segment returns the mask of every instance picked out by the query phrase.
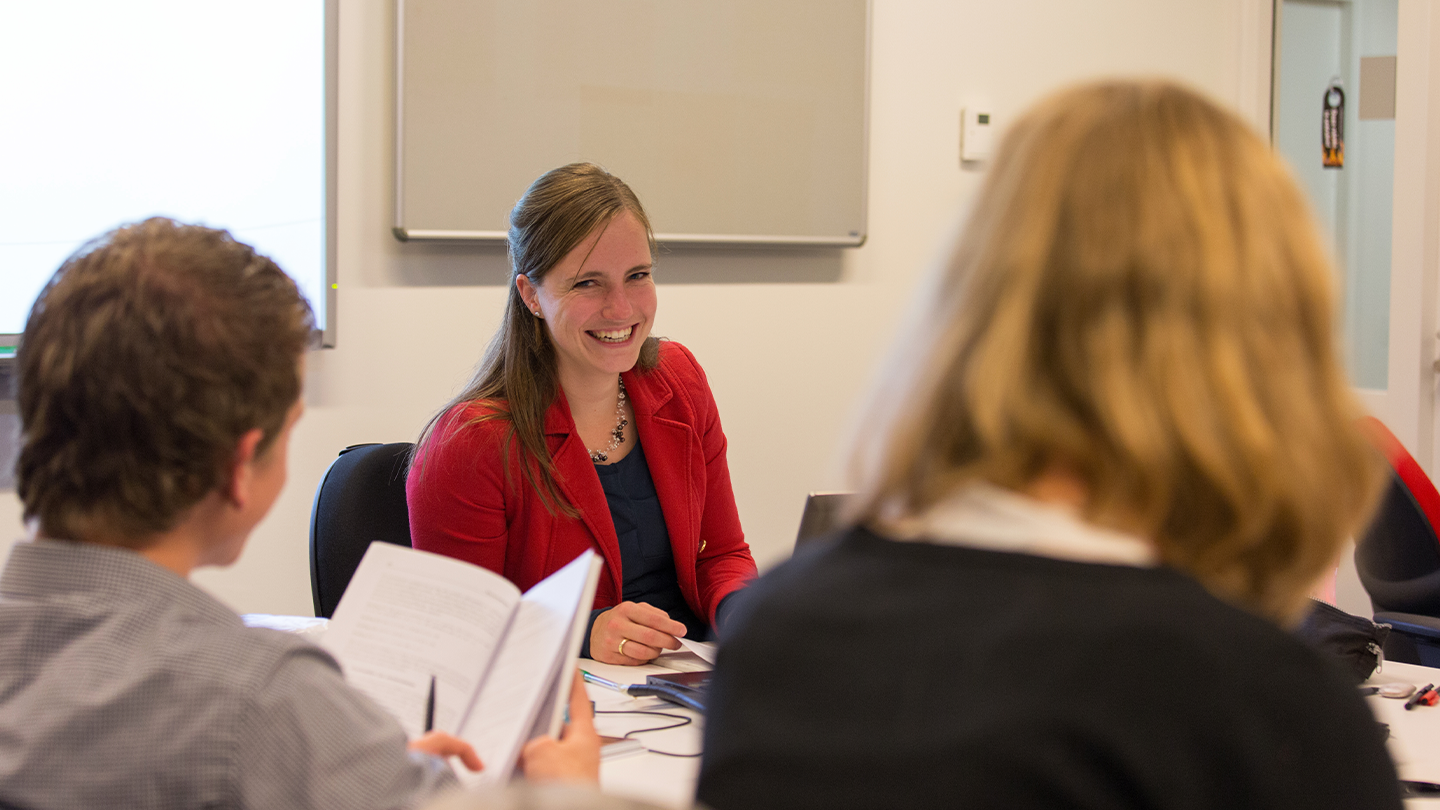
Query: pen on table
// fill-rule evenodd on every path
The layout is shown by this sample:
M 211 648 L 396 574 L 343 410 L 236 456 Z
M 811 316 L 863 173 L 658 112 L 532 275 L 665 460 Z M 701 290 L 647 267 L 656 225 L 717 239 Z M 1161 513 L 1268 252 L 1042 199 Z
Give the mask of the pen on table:
M 618 683 L 593 674 L 585 670 L 580 669 L 584 682 L 591 683 L 617 691 L 624 692 L 624 687 Z
M 425 713 L 424 731 L 427 733 L 434 729 L 434 719 L 436 695 L 436 676 L 432 675 L 430 679 L 428 694 Z
M 1418 690 L 1408 699 L 1404 705 L 1405 710 L 1412 710 L 1430 690 L 1434 688 L 1434 684 L 1431 683 Z
M 651 696 L 703 713 L 706 707 L 693 695 L 687 694 L 669 686 L 649 683 L 635 684 L 621 684 L 590 673 L 582 669 L 581 673 L 585 681 L 637 698 Z

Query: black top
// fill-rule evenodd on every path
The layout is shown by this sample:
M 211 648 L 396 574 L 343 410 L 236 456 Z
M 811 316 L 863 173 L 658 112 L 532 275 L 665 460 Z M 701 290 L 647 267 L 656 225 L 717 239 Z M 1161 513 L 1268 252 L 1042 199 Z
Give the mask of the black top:
M 1276 626 L 1216 599 L 1192 580 L 1170 569 L 1100 565 L 945 545 L 891 541 L 859 529 L 807 548 L 751 586 L 738 606 L 712 678 L 698 800 L 718 810 L 782 808 L 964 807 L 969 808 L 1294 808 L 1346 810 L 1401 807 L 1395 773 L 1374 718 L 1344 674 Z
M 663 513 L 644 454 L 637 437 L 637 445 L 622 459 L 612 465 L 596 465 L 596 471 L 607 499 L 619 542 L 624 600 L 647 603 L 663 610 L 673 619 L 686 625 L 686 638 L 704 640 L 709 632 L 707 623 L 695 614 L 686 602 L 679 587 L 670 540 Z M 580 655 L 589 657 L 589 635 L 587 631 Z M 595 619 L 604 609 L 592 611 L 590 622 L 592 628 Z

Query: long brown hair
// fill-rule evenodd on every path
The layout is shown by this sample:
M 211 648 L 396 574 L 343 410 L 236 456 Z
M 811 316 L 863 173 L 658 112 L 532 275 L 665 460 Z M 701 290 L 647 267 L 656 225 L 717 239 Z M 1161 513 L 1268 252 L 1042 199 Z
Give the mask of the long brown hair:
M 1335 351 L 1332 268 L 1308 207 L 1282 163 L 1240 120 L 1189 90 L 1167 82 L 1107 82 L 1070 89 L 1041 104 L 1015 124 L 995 158 L 958 247 L 940 271 L 912 336 L 895 355 L 893 374 L 855 446 L 859 518 L 877 523 L 921 513 L 965 482 L 980 479 L 1018 490 L 1056 463 L 1080 476 L 1089 490 L 1086 518 L 1149 537 L 1164 563 L 1189 573 L 1217 594 L 1277 620 L 1294 616 L 1308 590 L 1368 513 L 1381 480 L 1376 458 L 1353 424 L 1360 412 Z
M 561 496 L 554 480 L 554 465 L 544 439 L 544 416 L 559 392 L 556 355 L 546 325 L 526 307 L 515 282 L 519 274 L 527 277 L 532 285 L 539 286 L 548 272 L 583 240 L 622 211 L 630 211 L 645 228 L 652 258 L 656 249 L 650 223 L 639 200 L 626 183 L 593 163 L 573 163 L 547 172 L 533 182 L 509 214 L 508 251 L 511 266 L 509 290 L 501 324 L 465 389 L 441 409 L 423 429 L 419 445 L 435 439 L 436 424 L 459 403 L 482 402 L 492 406 L 470 423 L 501 419 L 511 423 L 503 454 L 509 457 L 510 440 L 519 439 L 522 472 L 547 509 L 573 516 L 578 514 Z M 653 368 L 658 362 L 658 338 L 648 335 L 641 349 L 637 366 L 643 369 Z

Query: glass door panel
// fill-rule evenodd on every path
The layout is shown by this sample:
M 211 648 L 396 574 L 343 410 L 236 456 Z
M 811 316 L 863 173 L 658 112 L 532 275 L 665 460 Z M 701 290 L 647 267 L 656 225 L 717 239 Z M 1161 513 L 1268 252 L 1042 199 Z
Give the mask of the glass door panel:
M 1306 191 L 1332 247 L 1337 266 L 1343 305 L 1344 345 L 1353 383 L 1361 389 L 1388 388 L 1390 291 L 1394 162 L 1394 84 L 1399 0 L 1283 0 L 1277 18 L 1274 106 L 1274 141 Z M 1332 86 L 1343 93 L 1343 167 L 1326 167 L 1322 145 L 1322 115 Z

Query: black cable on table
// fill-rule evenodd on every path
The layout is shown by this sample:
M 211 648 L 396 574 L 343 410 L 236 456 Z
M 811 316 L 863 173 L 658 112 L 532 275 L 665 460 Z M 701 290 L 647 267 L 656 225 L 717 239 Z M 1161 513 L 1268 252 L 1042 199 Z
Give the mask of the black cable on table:
M 606 714 L 626 714 L 649 715 L 668 718 L 679 722 L 666 725 L 632 730 L 622 735 L 621 739 L 629 739 L 634 734 L 668 730 L 685 726 L 693 723 L 693 718 L 686 716 L 650 710 L 594 710 L 595 715 Z M 646 752 L 667 756 L 682 758 L 693 758 L 701 756 L 701 753 L 677 753 L 658 750 L 646 747 Z

